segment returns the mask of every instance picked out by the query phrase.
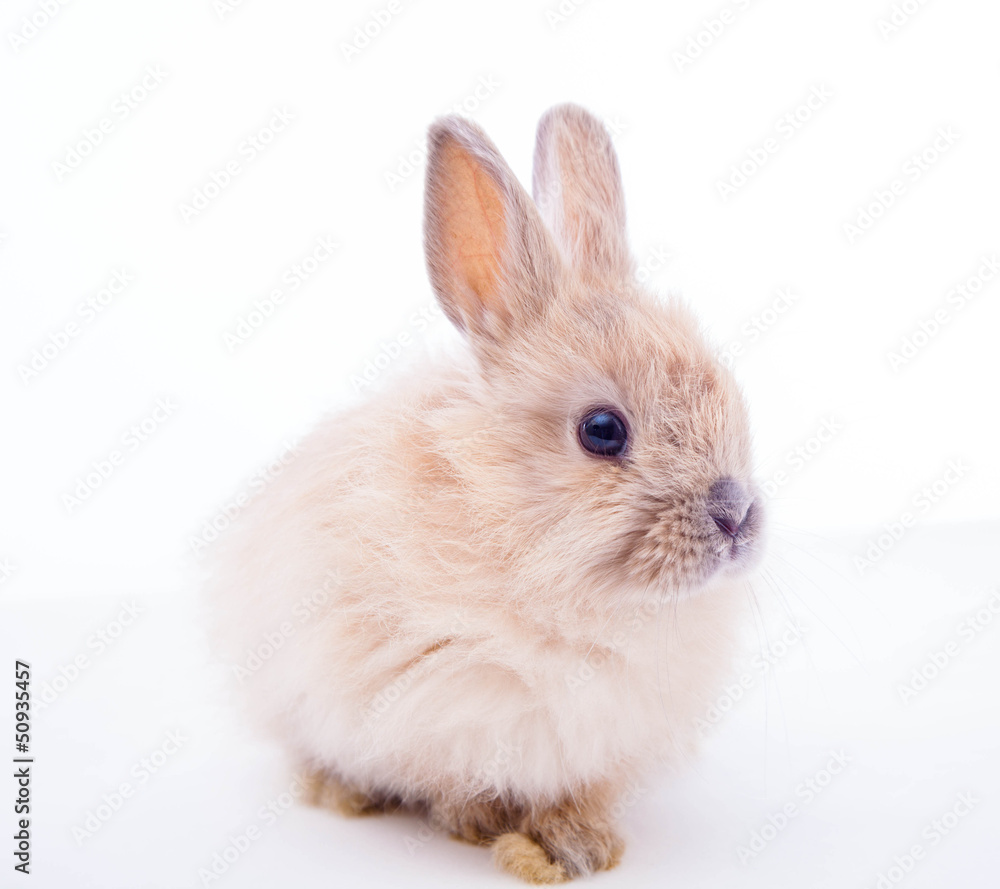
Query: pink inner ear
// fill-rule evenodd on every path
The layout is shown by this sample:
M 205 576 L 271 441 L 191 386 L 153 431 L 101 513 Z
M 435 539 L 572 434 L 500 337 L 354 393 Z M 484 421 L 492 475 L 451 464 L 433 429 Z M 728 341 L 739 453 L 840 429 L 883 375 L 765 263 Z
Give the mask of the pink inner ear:
M 501 193 L 493 179 L 467 151 L 453 143 L 443 153 L 442 162 L 445 184 L 442 190 L 444 197 L 441 209 L 445 252 L 455 280 L 454 297 L 460 303 L 463 316 L 478 317 L 484 309 L 496 309 L 497 290 L 500 276 L 501 255 L 505 245 L 505 213 Z

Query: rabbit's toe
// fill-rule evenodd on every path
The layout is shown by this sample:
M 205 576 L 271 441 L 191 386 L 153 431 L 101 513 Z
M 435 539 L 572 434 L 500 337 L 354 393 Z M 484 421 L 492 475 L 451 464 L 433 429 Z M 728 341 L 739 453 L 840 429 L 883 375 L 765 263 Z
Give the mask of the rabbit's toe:
M 569 878 L 562 864 L 551 860 L 545 849 L 525 834 L 512 832 L 498 836 L 493 845 L 493 860 L 499 868 L 524 881 L 533 884 L 550 884 L 566 882 Z

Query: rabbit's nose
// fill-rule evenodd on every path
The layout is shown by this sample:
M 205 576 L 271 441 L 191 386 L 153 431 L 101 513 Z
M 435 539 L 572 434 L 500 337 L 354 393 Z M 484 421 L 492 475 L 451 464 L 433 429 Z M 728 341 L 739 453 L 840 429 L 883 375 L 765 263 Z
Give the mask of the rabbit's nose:
M 709 490 L 708 505 L 708 514 L 718 528 L 731 539 L 735 539 L 739 534 L 752 502 L 751 498 L 743 485 L 731 478 L 724 478 L 716 481 Z

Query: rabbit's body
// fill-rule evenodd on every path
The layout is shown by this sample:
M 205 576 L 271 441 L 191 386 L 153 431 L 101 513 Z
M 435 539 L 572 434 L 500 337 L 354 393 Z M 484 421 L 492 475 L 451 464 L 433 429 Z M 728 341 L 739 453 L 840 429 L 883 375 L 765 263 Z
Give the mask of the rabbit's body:
M 468 404 L 450 366 L 436 387 L 424 373 L 408 392 L 395 389 L 317 429 L 255 510 L 254 527 L 232 548 L 223 609 L 231 663 L 242 665 L 256 714 L 268 721 L 304 763 L 337 772 L 354 786 L 420 800 L 448 788 L 457 801 L 497 790 L 521 798 L 557 799 L 569 788 L 629 775 L 652 760 L 669 758 L 689 746 L 693 719 L 703 716 L 726 660 L 733 611 L 725 583 L 710 593 L 663 606 L 645 590 L 571 575 L 572 565 L 544 579 L 537 572 L 538 552 L 559 547 L 559 528 L 540 529 L 533 539 L 512 539 L 501 510 L 470 511 L 466 492 L 481 479 L 450 457 L 457 443 L 441 430 L 455 429 Z M 248 676 L 247 659 L 284 625 L 292 632 L 255 675 Z M 383 449 L 388 436 L 404 436 L 403 451 Z M 325 676 L 328 680 L 303 683 L 302 676 Z M 476 435 L 476 419 L 468 416 L 468 433 Z M 569 602 L 555 615 L 552 602 Z
M 255 670 L 239 670 L 254 711 L 267 721 L 304 765 L 366 800 L 428 806 L 441 825 L 466 838 L 496 841 L 499 863 L 528 880 L 551 881 L 614 865 L 620 852 L 611 814 L 622 791 L 654 763 L 675 760 L 688 750 L 731 654 L 739 571 L 749 559 L 759 530 L 759 505 L 749 492 L 749 446 L 742 400 L 682 306 L 658 303 L 634 284 L 616 213 L 617 167 L 600 127 L 580 109 L 556 109 L 540 130 L 536 169 L 545 195 L 561 194 L 561 209 L 549 222 L 564 239 L 576 211 L 582 219 L 560 254 L 488 140 L 468 124 L 451 120 L 434 135 L 429 163 L 427 240 L 432 280 L 448 316 L 471 337 L 473 355 L 420 367 L 359 406 L 325 422 L 302 444 L 299 455 L 253 507 L 227 545 L 214 590 L 224 657 L 239 666 L 264 643 L 274 652 Z M 608 225 L 564 177 L 576 152 L 588 153 Z M 584 247 L 601 259 L 570 271 L 562 258 Z M 628 444 L 612 454 L 613 436 L 628 428 Z

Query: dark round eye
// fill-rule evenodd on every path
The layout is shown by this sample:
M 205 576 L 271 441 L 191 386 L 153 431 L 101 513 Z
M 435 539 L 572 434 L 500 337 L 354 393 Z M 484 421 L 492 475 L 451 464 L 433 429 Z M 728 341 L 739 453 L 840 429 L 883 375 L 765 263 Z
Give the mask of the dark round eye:
M 624 454 L 628 441 L 628 432 L 623 418 L 615 411 L 602 408 L 587 414 L 582 420 L 579 427 L 579 439 L 584 449 L 593 454 L 604 457 L 617 457 Z

